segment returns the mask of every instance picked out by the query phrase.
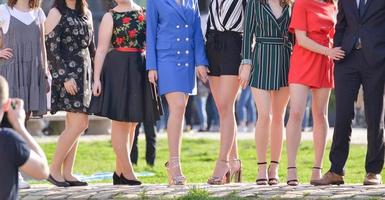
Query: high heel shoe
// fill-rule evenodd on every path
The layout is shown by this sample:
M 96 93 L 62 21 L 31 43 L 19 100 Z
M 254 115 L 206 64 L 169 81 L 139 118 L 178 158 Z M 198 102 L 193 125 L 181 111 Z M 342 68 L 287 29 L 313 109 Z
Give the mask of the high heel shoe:
M 287 185 L 292 186 L 298 186 L 299 184 L 299 183 L 298 179 L 292 179 L 287 181 Z M 288 167 L 287 169 L 288 171 L 294 169 L 296 170 L 296 167 Z
M 143 185 L 141 184 L 143 183 L 138 180 L 133 180 L 125 179 L 127 178 L 123 176 L 123 173 L 120 177 L 120 182 L 121 180 L 122 185 Z
M 272 163 L 276 164 L 278 168 L 279 162 L 275 161 L 270 161 L 270 164 L 268 168 L 268 176 L 269 176 L 268 180 L 268 184 L 271 185 L 275 185 L 279 184 L 279 178 L 278 176 L 274 177 L 270 177 L 270 170 Z
M 174 178 L 171 174 L 171 169 L 175 168 L 179 168 L 180 166 L 179 161 L 179 157 L 173 157 L 175 158 L 170 158 L 170 160 L 164 164 L 167 169 L 168 177 L 168 181 L 169 185 L 186 185 L 186 177 L 182 175 L 178 176 L 174 176 Z
M 132 185 L 130 186 L 140 185 L 142 184 L 141 181 L 137 180 L 130 180 L 125 178 L 123 174 L 122 173 L 120 177 L 121 185 Z
M 259 178 L 256 179 L 256 184 L 259 185 L 267 185 L 268 184 L 268 180 L 264 178 L 260 179 L 262 178 L 257 179 Z M 268 163 L 266 162 L 261 162 L 257 163 L 259 167 L 261 165 L 265 165 Z M 259 172 L 259 169 L 258 170 Z
M 242 182 L 242 164 L 241 160 L 237 159 L 235 159 L 232 161 L 239 163 L 239 168 L 234 170 L 232 168 L 230 171 L 230 181 L 233 180 L 234 180 L 235 183 L 239 183 Z
M 319 180 L 313 180 L 315 179 L 311 180 L 310 179 L 310 184 L 313 185 L 317 185 L 317 181 Z M 322 168 L 320 167 L 314 167 L 311 169 L 316 170 L 321 170 L 322 172 Z
M 230 183 L 230 167 L 228 166 L 229 162 L 230 161 L 222 160 L 218 160 L 217 163 L 218 165 L 221 161 L 221 163 L 226 165 L 227 167 L 227 171 L 224 176 L 220 177 L 217 177 L 213 176 L 208 179 L 207 183 L 210 185 L 222 185 Z
M 113 185 L 121 185 L 122 184 L 121 181 L 120 177 L 115 171 L 113 174 L 113 178 L 112 176 L 113 180 Z

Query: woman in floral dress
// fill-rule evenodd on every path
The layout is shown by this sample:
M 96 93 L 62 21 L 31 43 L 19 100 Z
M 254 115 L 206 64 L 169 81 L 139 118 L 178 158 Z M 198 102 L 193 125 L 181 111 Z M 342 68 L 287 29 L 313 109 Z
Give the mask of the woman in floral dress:
M 145 32 L 145 15 L 143 9 L 136 4 L 131 0 L 116 0 L 117 6 L 104 15 L 100 27 L 98 45 L 95 61 L 95 67 L 93 89 L 94 96 L 92 100 L 90 111 L 96 115 L 106 117 L 112 120 L 111 140 L 116 156 L 116 169 L 113 178 L 113 184 L 136 185 L 142 184 L 135 176 L 130 158 L 130 154 L 134 140 L 135 130 L 138 122 L 149 121 L 154 121 L 151 103 L 151 93 L 145 70 L 144 53 L 146 35 Z
M 76 186 L 80 186 L 87 185 L 87 183 L 79 181 L 72 173 L 79 137 L 88 127 L 88 109 L 91 98 L 91 87 L 92 59 L 95 53 L 95 49 L 93 39 L 93 34 L 92 17 L 91 13 L 87 8 L 86 0 L 56 0 L 54 6 L 49 13 L 46 24 L 46 41 L 48 61 L 48 65 L 52 75 L 52 88 L 51 113 L 54 114 L 59 111 L 67 111 L 65 129 L 61 134 L 58 141 L 56 152 L 51 163 L 50 174 L 48 181 L 59 187 Z

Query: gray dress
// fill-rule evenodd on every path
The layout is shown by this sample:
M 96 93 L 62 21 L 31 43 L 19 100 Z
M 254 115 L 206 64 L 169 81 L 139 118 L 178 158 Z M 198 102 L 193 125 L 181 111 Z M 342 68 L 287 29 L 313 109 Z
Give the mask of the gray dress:
M 9 84 L 10 98 L 20 98 L 24 100 L 24 108 L 27 112 L 31 112 L 33 116 L 41 116 L 47 113 L 47 108 L 46 84 L 45 71 L 42 64 L 41 47 L 41 31 L 39 23 L 39 17 L 32 23 L 28 25 L 25 24 L 10 14 L 10 19 L 8 32 L 3 35 L 3 47 L 13 49 L 13 57 L 8 60 L 3 60 L 0 64 L 0 75 L 5 77 Z

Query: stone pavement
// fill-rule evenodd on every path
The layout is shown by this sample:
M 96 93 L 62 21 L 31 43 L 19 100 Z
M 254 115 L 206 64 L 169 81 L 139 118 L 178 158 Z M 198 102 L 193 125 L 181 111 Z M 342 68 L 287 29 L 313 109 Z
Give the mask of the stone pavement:
M 184 138 L 195 139 L 215 139 L 219 140 L 219 132 L 197 132 L 191 131 L 189 132 L 185 132 L 183 136 Z M 351 144 L 366 144 L 367 142 L 366 133 L 366 129 L 358 128 L 354 128 L 351 138 Z M 84 142 L 88 142 L 105 141 L 110 139 L 110 135 L 85 135 L 80 138 L 80 141 Z M 239 132 L 237 135 L 238 140 L 254 140 L 254 132 Z M 44 136 L 42 137 L 35 137 L 39 143 L 49 143 L 57 141 L 57 136 Z M 313 141 L 313 136 L 312 132 L 302 132 L 302 141 Z M 163 139 L 167 137 L 167 135 L 164 131 L 164 133 L 158 133 L 157 138 Z M 333 134 L 333 130 L 331 127 L 328 134 L 328 140 L 331 141 Z M 144 138 L 144 134 L 140 134 L 139 138 Z
M 106 184 L 95 184 L 86 187 L 56 188 L 51 186 L 43 185 L 34 186 L 30 189 L 20 191 L 20 200 L 60 199 L 173 199 L 186 195 L 190 190 L 207 191 L 213 197 L 220 197 L 217 199 L 238 199 L 234 197 L 239 197 L 247 199 L 385 199 L 385 185 L 379 186 L 346 185 L 338 186 L 329 186 L 315 187 L 308 185 L 304 185 L 293 187 L 284 185 L 274 186 L 258 186 L 252 183 L 246 184 L 231 184 L 223 186 L 210 186 L 206 184 L 194 184 L 186 186 L 177 186 L 169 187 L 165 185 L 122 186 L 114 186 Z

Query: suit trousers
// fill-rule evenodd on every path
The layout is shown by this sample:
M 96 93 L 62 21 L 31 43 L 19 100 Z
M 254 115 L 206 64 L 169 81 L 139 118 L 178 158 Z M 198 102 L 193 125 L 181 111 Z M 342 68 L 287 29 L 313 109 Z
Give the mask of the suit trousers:
M 144 122 L 144 130 L 146 141 L 146 161 L 148 165 L 153 166 L 155 162 L 156 152 L 156 137 L 154 124 L 150 122 Z M 135 136 L 133 146 L 132 148 L 130 157 L 133 164 L 137 164 L 138 160 L 138 141 L 139 131 L 142 123 L 138 123 L 138 124 L 135 131 Z
M 349 151 L 349 147 L 352 130 L 351 125 L 355 115 L 354 110 L 354 103 L 356 100 L 360 86 L 362 85 L 363 89 L 365 111 L 367 126 L 367 140 L 368 144 L 365 165 L 366 173 L 381 173 L 384 163 L 384 137 L 383 133 L 384 129 L 384 115 L 383 110 L 384 98 L 385 63 L 381 66 L 369 66 L 361 50 L 353 50 L 343 61 L 336 63 L 334 74 L 335 74 L 336 113 L 336 121 L 335 125 L 332 145 L 329 157 L 332 165 L 331 171 L 344 176 L 344 169 Z

